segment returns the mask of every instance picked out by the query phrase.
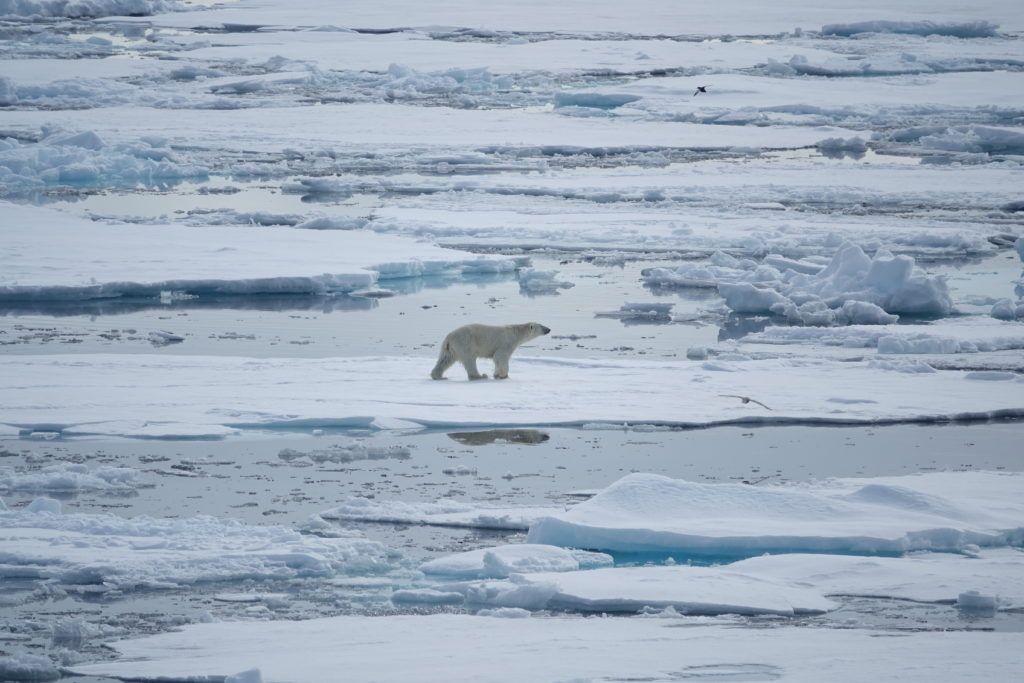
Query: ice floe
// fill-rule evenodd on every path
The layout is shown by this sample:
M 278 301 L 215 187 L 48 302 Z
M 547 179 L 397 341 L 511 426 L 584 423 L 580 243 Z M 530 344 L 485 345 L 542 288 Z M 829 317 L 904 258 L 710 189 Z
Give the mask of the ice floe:
M 774 579 L 744 573 L 740 570 L 683 566 L 651 566 L 644 567 L 608 568 L 580 571 L 514 574 L 509 581 L 487 581 L 479 583 L 448 584 L 443 589 L 463 594 L 468 605 L 485 605 L 489 607 L 516 607 L 534 610 L 553 609 L 589 612 L 615 612 L 636 613 L 645 608 L 661 609 L 671 607 L 681 614 L 700 615 L 740 614 L 748 615 L 769 614 L 785 616 L 822 613 L 836 608 L 837 604 L 825 598 L 817 590 Z
M 513 259 L 485 258 L 403 238 L 353 231 L 296 231 L 257 227 L 190 228 L 169 226 L 109 225 L 88 221 L 55 211 L 1 203 L 5 221 L 2 231 L 5 267 L 0 279 L 0 300 L 77 300 L 129 296 L 156 296 L 166 290 L 200 294 L 309 293 L 347 292 L 372 286 L 379 280 L 470 272 L 511 272 L 516 267 Z M 51 249 L 52 244 L 62 244 L 62 250 Z
M 140 484 L 138 480 L 139 470 L 127 467 L 99 466 L 92 467 L 83 464 L 63 463 L 46 466 L 37 470 L 20 472 L 8 467 L 0 468 L 0 491 L 43 492 L 67 492 L 88 490 L 111 491 L 129 491 L 137 489 Z
M 724 254 L 717 254 L 714 262 L 722 265 L 698 266 L 684 264 L 674 271 L 662 268 L 648 269 L 643 275 L 649 284 L 681 286 L 705 286 L 716 284 L 728 307 L 735 312 L 745 314 L 775 314 L 798 324 L 821 326 L 850 323 L 861 324 L 892 324 L 902 314 L 945 316 L 953 310 L 953 303 L 944 280 L 924 273 L 916 267 L 913 258 L 880 251 L 871 259 L 856 244 L 844 243 L 827 266 L 814 273 L 808 272 L 815 264 L 788 263 L 780 258 L 774 261 L 782 270 L 771 265 L 736 259 Z
M 300 621 L 235 622 L 189 625 L 176 632 L 112 643 L 120 660 L 71 666 L 74 673 L 146 680 L 222 676 L 257 665 L 267 680 L 286 680 L 304 683 L 328 680 L 337 675 L 339 658 L 343 659 L 347 677 L 397 683 L 420 677 L 427 670 L 432 678 L 448 681 L 571 680 L 607 678 L 722 677 L 798 681 L 830 680 L 840 683 L 863 681 L 866 675 L 876 681 L 907 681 L 907 652 L 914 652 L 912 680 L 999 679 L 1017 662 L 1016 648 L 1019 638 L 1016 633 L 938 632 L 901 634 L 895 638 L 873 630 L 788 628 L 740 629 L 723 626 L 679 629 L 677 619 L 550 618 L 506 619 L 463 615 L 338 617 Z M 467 642 L 487 641 L 489 647 L 466 647 Z
M 561 509 L 546 507 L 515 507 L 505 508 L 484 506 L 449 499 L 427 502 L 382 501 L 365 498 L 352 497 L 339 505 L 319 513 L 323 518 L 348 521 L 379 522 L 490 529 L 525 530 L 536 520 Z
M 433 357 L 263 358 L 132 354 L 20 355 L 0 355 L 0 422 L 26 432 L 42 428 L 54 434 L 127 434 L 153 438 L 229 436 L 239 429 L 281 427 L 356 427 L 366 429 L 509 425 L 653 425 L 702 426 L 735 423 L 826 423 L 843 424 L 945 421 L 952 419 L 1014 417 L 1024 413 L 1020 379 L 981 386 L 956 370 L 908 375 L 873 361 L 847 362 L 821 358 L 751 360 L 743 354 L 704 361 L 517 357 L 511 382 L 431 381 L 428 376 Z M 773 409 L 738 404 L 733 395 L 750 396 Z M 176 392 L 166 392 L 167 377 L 175 377 Z
M 143 517 L 125 518 L 109 514 L 61 513 L 58 506 L 30 505 L 27 509 L 0 511 L 0 561 L 23 576 L 51 578 L 65 584 L 101 584 L 108 589 L 170 588 L 202 582 L 275 579 L 302 577 L 330 577 L 340 573 L 373 573 L 391 568 L 389 551 L 381 544 L 358 536 L 327 538 L 305 535 L 283 526 L 250 526 L 239 521 L 203 516 L 174 519 Z
M 795 554 L 774 555 L 751 558 L 728 565 L 725 569 L 788 581 L 814 588 L 828 595 L 884 598 L 933 603 L 956 604 L 960 594 L 970 591 L 996 597 L 996 608 L 1004 610 L 1020 609 L 1024 602 L 1024 553 L 1019 549 L 986 549 L 975 556 L 941 553 L 920 553 L 898 558 Z
M 531 294 L 549 294 L 556 293 L 561 289 L 573 288 L 574 283 L 558 279 L 558 270 L 540 270 L 533 268 L 519 269 L 517 275 L 521 291 Z
M 144 16 L 184 9 L 186 4 L 173 0 L 0 0 L 0 16 L 21 18 L 54 17 L 64 17 L 76 19 L 112 16 Z
M 850 349 L 877 348 L 880 354 L 946 354 L 991 352 L 1024 349 L 1024 326 L 1008 321 L 975 316 L 945 319 L 928 324 L 907 324 L 851 325 L 839 328 L 770 326 L 759 332 L 742 337 L 743 346 L 766 345 L 806 345 L 810 344 Z
M 486 578 L 505 578 L 514 573 L 559 572 L 593 569 L 612 565 L 613 559 L 609 555 L 536 544 L 513 544 L 469 551 L 431 560 L 420 565 L 419 569 L 426 574 L 455 578 L 481 579 Z
M 165 146 L 165 142 L 155 137 L 145 141 L 108 145 L 97 135 L 87 132 L 74 135 L 55 133 L 38 142 L 22 142 L 9 138 L 0 140 L 0 195 L 9 196 L 40 190 L 45 187 L 63 185 L 79 187 L 96 185 L 132 187 L 139 183 L 149 184 L 183 178 L 206 178 L 210 170 L 206 167 L 179 161 L 176 154 Z
M 615 552 L 680 552 L 698 556 L 740 556 L 768 552 L 823 552 L 857 554 L 900 554 L 915 550 L 961 551 L 970 546 L 1020 545 L 1024 521 L 1024 506 L 1020 502 L 1024 478 L 1014 474 L 988 473 L 938 473 L 886 479 L 842 480 L 840 484 L 764 487 L 735 484 L 703 484 L 648 474 L 635 474 L 624 477 L 597 495 L 556 516 L 541 519 L 530 527 L 528 542 Z
M 956 22 L 875 20 L 843 24 L 831 24 L 822 26 L 821 34 L 847 37 L 865 33 L 892 33 L 928 36 L 933 35 L 941 35 L 962 38 L 974 38 L 995 36 L 998 25 L 988 21 Z
M 0 678 L 11 681 L 46 681 L 59 679 L 61 675 L 59 670 L 52 660 L 46 656 L 24 652 L 20 652 L 9 656 L 0 656 Z

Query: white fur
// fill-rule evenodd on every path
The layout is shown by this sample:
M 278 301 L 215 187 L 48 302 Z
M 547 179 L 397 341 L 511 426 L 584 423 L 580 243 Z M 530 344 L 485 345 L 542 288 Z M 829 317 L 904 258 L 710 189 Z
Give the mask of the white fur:
M 495 379 L 507 379 L 511 354 L 517 347 L 526 342 L 549 333 L 550 329 L 537 323 L 525 323 L 499 326 L 472 324 L 461 327 L 448 334 L 443 341 L 437 363 L 431 373 L 431 377 L 436 380 L 443 379 L 444 372 L 456 362 L 461 362 L 465 369 L 470 380 L 483 379 L 487 376 L 478 372 L 476 358 L 492 358 L 495 366 Z

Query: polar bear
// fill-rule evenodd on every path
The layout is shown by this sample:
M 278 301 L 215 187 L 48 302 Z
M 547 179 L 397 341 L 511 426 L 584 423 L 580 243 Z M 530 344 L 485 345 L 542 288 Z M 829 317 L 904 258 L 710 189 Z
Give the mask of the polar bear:
M 495 368 L 494 375 L 495 379 L 507 379 L 511 354 L 520 345 L 550 332 L 550 328 L 537 323 L 530 323 L 494 326 L 479 324 L 471 324 L 458 328 L 447 335 L 442 343 L 438 361 L 431 373 L 431 378 L 435 380 L 443 379 L 444 372 L 456 362 L 462 363 L 470 380 L 485 379 L 487 375 L 479 373 L 476 364 L 476 358 L 493 358 Z

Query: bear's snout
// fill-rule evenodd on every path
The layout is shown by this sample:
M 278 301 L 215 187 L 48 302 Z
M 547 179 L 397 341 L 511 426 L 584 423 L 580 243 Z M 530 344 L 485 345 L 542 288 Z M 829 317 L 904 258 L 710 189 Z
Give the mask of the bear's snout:
M 550 333 L 551 329 L 545 326 L 541 326 L 542 334 L 546 335 Z

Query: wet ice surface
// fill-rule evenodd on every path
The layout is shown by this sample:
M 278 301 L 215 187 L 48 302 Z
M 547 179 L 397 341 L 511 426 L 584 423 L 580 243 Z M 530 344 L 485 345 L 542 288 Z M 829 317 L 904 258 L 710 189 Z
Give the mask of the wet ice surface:
M 740 428 L 663 432 L 552 430 L 470 430 L 391 436 L 330 432 L 322 435 L 263 433 L 248 439 L 214 443 L 116 440 L 4 441 L 1 467 L 31 474 L 63 462 L 138 470 L 130 491 L 45 491 L 62 502 L 65 514 L 110 512 L 122 516 L 180 517 L 206 515 L 258 525 L 301 525 L 312 512 L 326 509 L 351 496 L 419 502 L 448 498 L 491 506 L 570 506 L 628 472 L 639 471 L 704 482 L 745 482 L 757 486 L 830 477 L 880 476 L 944 470 L 1021 471 L 1019 422 L 982 425 L 902 426 L 871 428 Z M 424 561 L 461 551 L 523 541 L 523 533 L 419 525 L 347 522 L 330 524 L 331 528 L 354 528 L 402 555 L 388 571 L 365 575 L 203 583 L 172 590 L 106 591 L 95 585 L 51 587 L 30 578 L 5 578 L 3 596 L 6 606 L 3 627 L 16 644 L 45 648 L 60 644 L 51 634 L 54 624 L 81 619 L 110 636 L 158 632 L 175 625 L 207 619 L 283 619 L 348 614 L 376 615 L 407 612 L 464 611 L 463 607 L 392 605 L 391 590 L 426 585 L 414 570 Z M 928 605 L 882 599 L 840 598 L 841 608 L 823 616 L 803 617 L 808 626 L 908 630 L 978 629 L 1017 632 L 1024 628 L 1019 611 L 980 615 L 948 605 Z M 392 457 L 332 462 L 316 455 L 355 445 L 392 451 Z M 100 631 L 87 631 L 75 647 L 89 656 L 105 656 Z M 39 490 L 8 490 L 2 497 L 15 510 L 41 494 Z M 665 562 L 665 555 L 616 554 L 619 566 Z
M 124 278 L 96 267 L 82 279 L 60 279 L 76 264 L 75 249 L 41 249 L 29 239 L 1 254 L 0 288 L 23 287 L 32 296 L 0 296 L 0 347 L 10 393 L 40 391 L 37 403 L 5 399 L 16 420 L 0 412 L 0 494 L 15 532 L 0 533 L 11 554 L 0 554 L 0 679 L 6 656 L 28 651 L 65 665 L 115 656 L 104 644 L 210 621 L 476 612 L 523 617 L 521 606 L 582 624 L 588 604 L 634 612 L 631 595 L 615 595 L 614 571 L 562 579 L 567 586 L 557 599 L 541 588 L 508 597 L 508 545 L 522 549 L 531 521 L 561 514 L 632 472 L 665 476 L 697 484 L 738 484 L 740 493 L 818 487 L 831 477 L 866 479 L 934 472 L 1024 472 L 1019 419 L 958 423 L 949 416 L 1018 415 L 1024 369 L 1020 30 L 1017 8 L 997 0 L 965 9 L 948 3 L 795 7 L 791 13 L 730 1 L 712 16 L 651 2 L 579 13 L 572 6 L 540 3 L 515 9 L 461 2 L 403 7 L 354 2 L 343 19 L 329 3 L 89 2 L 64 18 L 61 4 L 27 1 L 0 28 L 0 199 L 56 212 L 35 214 L 43 227 L 93 218 L 98 241 L 106 226 L 206 231 L 225 248 L 305 242 L 296 260 L 322 264 L 323 246 L 343 242 L 307 230 L 342 229 L 370 245 L 376 237 L 465 249 L 453 261 L 517 257 L 515 269 L 416 275 L 405 260 L 419 245 L 370 274 L 361 291 L 337 284 L 315 293 L 291 293 L 287 281 L 240 297 L 188 279 L 188 264 L 175 263 L 177 243 L 154 254 L 135 251 L 181 287 L 147 294 L 76 299 L 75 292 Z M 86 368 L 97 354 L 266 359 L 409 358 L 425 379 L 444 334 L 463 323 L 537 320 L 553 329 L 522 355 L 587 366 L 592 385 L 607 361 L 666 363 L 659 381 L 707 380 L 701 373 L 741 377 L 723 416 L 771 416 L 769 392 L 791 388 L 781 372 L 756 390 L 741 381 L 758 362 L 819 369 L 823 387 L 842 384 L 837 369 L 864 368 L 873 374 L 850 394 L 836 390 L 827 401 L 831 414 L 885 419 L 871 405 L 908 409 L 908 417 L 940 424 L 816 428 L 802 425 L 674 431 L 653 427 L 411 429 L 409 423 L 375 425 L 379 430 L 204 431 L 216 441 L 70 437 L 31 413 L 74 396 L 67 409 L 104 404 L 106 385 L 74 393 L 81 374 L 42 388 L 31 370 L 45 353 Z M 839 608 L 816 616 L 728 616 L 734 613 L 784 612 L 750 577 L 728 578 L 735 554 L 612 551 L 616 566 L 687 573 L 726 605 L 725 616 L 658 619 L 713 635 L 727 651 L 730 633 L 746 638 L 794 625 L 823 638 L 840 632 L 1024 631 L 1014 582 L 988 577 L 1011 601 L 989 610 L 993 597 L 949 577 L 964 569 L 886 589 L 899 595 L 935 588 L 939 601 L 829 595 Z M 899 518 L 904 510 L 939 512 L 972 530 L 965 489 L 943 498 L 886 483 L 865 493 Z M 645 679 L 713 678 L 772 680 L 792 673 L 785 665 L 677 662 Z M 421 563 L 477 550 L 491 584 L 453 585 L 451 577 L 420 574 Z M 973 393 L 951 390 L 935 416 L 911 393 L 891 404 L 918 376 L 969 380 Z M 639 598 L 717 615 L 723 605 L 679 590 Z M 980 549 L 952 534 L 955 562 L 979 555 L 988 567 L 1014 556 L 1011 548 Z M 235 291 L 245 291 L 256 278 L 317 277 L 331 264 L 310 272 L 271 268 L 237 276 Z M 797 610 L 828 609 L 826 597 L 786 584 Z M 979 667 L 988 657 L 976 645 L 948 646 L 946 655 Z M 404 405 L 426 419 L 434 397 L 403 392 Z M 353 268 L 380 265 L 380 249 L 345 255 Z M 105 430 L 154 436 L 118 413 Z M 598 552 L 579 561 L 583 573 L 603 565 Z M 461 389 L 460 368 L 443 388 Z

